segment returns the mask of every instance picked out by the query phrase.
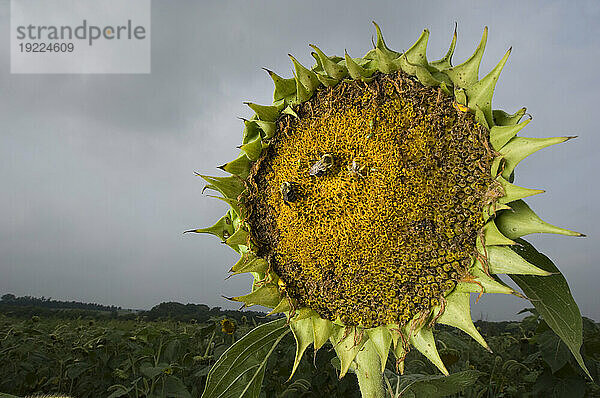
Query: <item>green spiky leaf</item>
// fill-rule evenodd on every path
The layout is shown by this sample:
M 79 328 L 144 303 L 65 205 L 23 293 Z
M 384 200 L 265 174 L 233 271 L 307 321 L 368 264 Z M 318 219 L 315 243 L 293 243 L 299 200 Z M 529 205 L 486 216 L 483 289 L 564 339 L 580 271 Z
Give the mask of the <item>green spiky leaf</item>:
M 393 59 L 393 58 L 397 58 L 400 54 L 395 51 L 389 49 L 384 40 L 383 35 L 380 28 L 377 23 L 376 24 L 373 20 L 372 22 L 376 29 L 377 39 L 376 44 L 376 48 L 380 50 L 385 53 L 386 56 Z
M 562 340 L 570 350 L 581 367 L 591 380 L 592 378 L 584 362 L 580 352 L 582 344 L 583 323 L 579 309 L 570 291 L 567 281 L 550 259 L 538 251 L 529 243 L 523 239 L 516 239 L 521 246 L 511 247 L 514 251 L 531 263 L 544 270 L 554 274 L 546 277 L 523 275 L 514 275 L 510 276 L 523 291 L 549 326 Z
M 324 71 L 326 72 L 328 76 L 338 81 L 344 78 L 348 75 L 348 71 L 345 67 L 334 62 L 328 57 L 316 46 L 311 44 L 310 46 L 315 49 L 316 53 Z
M 286 298 L 285 297 L 281 299 L 281 301 L 266 315 L 269 315 L 281 313 L 285 313 L 291 311 L 292 309 L 290 305 L 290 301 Z
M 365 82 L 368 82 L 372 80 L 371 76 L 374 72 L 364 68 L 357 63 L 349 56 L 347 52 L 345 52 L 345 60 L 348 71 L 352 79 L 357 80 L 361 80 Z
M 489 264 L 489 272 L 496 274 L 513 274 L 530 275 L 547 276 L 551 274 L 543 270 L 528 262 L 509 248 L 504 246 L 491 246 L 486 248 Z
M 264 140 L 268 140 L 274 137 L 274 136 L 276 132 L 276 127 L 275 122 L 271 122 L 259 120 L 256 120 L 255 122 L 262 132 L 261 137 Z
M 406 328 L 409 333 L 409 343 L 413 346 L 435 365 L 445 376 L 449 374 L 438 353 L 432 331 L 430 328 L 424 327 L 418 328 L 417 330 L 410 332 L 410 325 L 406 327 Z
M 429 31 L 425 28 L 417 41 L 403 54 L 397 59 L 398 66 L 406 73 L 410 75 L 416 75 L 416 66 L 419 66 L 427 68 L 429 66 L 426 55 L 427 46 L 429 35 Z
M 564 142 L 574 137 L 533 138 L 525 137 L 513 137 L 499 152 L 502 154 L 505 161 L 504 167 L 502 171 L 502 176 L 508 180 L 517 165 L 517 164 L 530 155 L 546 147 Z
M 378 48 L 376 47 L 375 52 L 378 70 L 386 74 L 394 72 L 398 70 L 398 66 L 394 62 L 393 58 L 392 58 L 387 54 Z
M 334 332 L 330 339 L 341 362 L 340 378 L 342 378 L 348 371 L 352 362 L 365 342 L 365 336 L 360 333 L 357 328 L 348 326 L 348 328 L 336 327 Z
M 447 302 L 445 306 L 444 311 L 438 320 L 439 323 L 455 327 L 465 332 L 486 349 L 486 350 L 491 351 L 486 342 L 474 325 L 471 316 L 470 308 L 469 293 L 464 293 L 454 292 L 447 296 Z
M 294 66 L 297 79 L 297 83 L 300 83 L 307 90 L 312 94 L 320 84 L 315 72 L 314 72 L 300 64 L 291 54 L 288 54 Z M 299 90 L 298 86 L 296 90 Z
M 255 255 L 251 253 L 244 253 L 240 259 L 230 270 L 233 274 L 247 273 L 251 272 L 264 273 L 268 268 L 268 263 L 264 259 L 260 258 Z
M 520 120 L 526 113 L 526 109 L 527 108 L 523 107 L 513 114 L 512 115 L 502 110 L 493 110 L 494 125 L 503 126 L 508 126 L 512 125 L 517 124 Z
M 513 211 L 503 212 L 497 216 L 496 224 L 501 232 L 508 238 L 513 239 L 533 233 L 546 233 L 559 234 L 569 236 L 586 236 L 580 233 L 554 226 L 541 220 L 525 202 L 521 200 L 510 202 L 509 205 Z
M 205 180 L 208 183 L 207 188 L 213 189 L 219 191 L 224 197 L 232 199 L 237 199 L 238 197 L 245 189 L 244 183 L 242 179 L 237 176 L 223 177 L 214 177 L 198 174 L 196 174 Z
M 265 69 L 272 79 L 274 83 L 275 87 L 273 98 L 274 102 L 287 98 L 287 97 L 295 95 L 296 89 L 296 84 L 295 79 L 291 78 L 289 79 L 285 79 L 279 76 L 271 70 Z
M 528 119 L 520 123 L 514 125 L 502 126 L 493 126 L 490 130 L 490 142 L 493 148 L 498 151 L 515 136 L 521 130 L 528 124 L 530 123 L 532 119 Z
M 457 36 L 456 26 L 454 32 L 449 49 L 445 56 L 441 59 L 437 61 L 430 62 L 430 65 L 440 71 L 448 69 L 452 67 L 452 58 L 456 46 Z
M 485 244 L 488 245 L 514 245 L 514 242 L 501 233 L 494 221 L 495 220 L 491 220 L 486 223 L 483 228 Z
M 483 78 L 476 83 L 466 88 L 466 93 L 468 100 L 468 107 L 475 110 L 475 106 L 479 107 L 483 113 L 487 121 L 489 126 L 493 126 L 492 102 L 492 98 L 494 90 L 500 74 L 511 52 L 510 48 L 497 65 Z
M 246 295 L 231 298 L 231 300 L 241 302 L 247 307 L 254 305 L 259 305 L 271 308 L 275 308 L 281 300 L 281 296 L 277 287 L 269 284 L 264 285 L 257 288 L 257 289 Z
M 256 123 L 257 119 L 256 115 L 254 115 L 253 120 L 249 120 L 242 118 L 241 119 L 244 123 L 244 127 L 242 135 L 243 135 L 242 145 L 246 144 L 251 141 L 255 140 L 258 137 L 260 137 L 260 129 Z
M 260 120 L 273 122 L 276 121 L 282 108 L 282 107 L 271 105 L 272 106 L 261 105 L 250 102 L 243 103 L 251 108 L 256 114 Z
M 389 331 L 386 326 L 378 326 L 380 327 L 368 329 L 367 332 L 369 339 L 380 358 L 382 373 L 385 368 L 390 348 L 392 341 L 392 337 Z
M 206 233 L 211 234 L 220 238 L 224 242 L 233 234 L 234 230 L 233 223 L 229 214 L 226 214 L 217 221 L 212 227 L 202 228 L 185 231 L 187 233 L 191 232 L 198 233 Z
M 458 292 L 479 293 L 477 294 L 486 293 L 509 294 L 514 294 L 514 290 L 504 284 L 497 281 L 493 278 L 487 275 L 480 269 L 484 266 L 480 265 L 473 268 L 471 271 L 473 279 L 468 281 L 458 281 L 455 291 Z
M 302 84 L 299 81 L 299 80 L 298 76 L 295 76 L 295 78 L 297 83 L 296 102 L 294 103 L 302 103 L 309 100 L 312 96 L 313 92 L 308 89 Z
M 464 89 L 474 85 L 479 80 L 479 69 L 485 48 L 487 40 L 488 29 L 485 27 L 480 43 L 471 57 L 461 64 L 444 71 L 445 74 L 449 76 L 455 86 Z
M 240 148 L 246 155 L 250 160 L 255 161 L 259 158 L 263 148 L 263 144 L 260 136 L 247 143 L 242 145 Z
M 514 201 L 520 199 L 542 193 L 546 192 L 543 190 L 524 188 L 510 183 L 503 177 L 500 174 L 495 180 L 500 183 L 504 191 L 504 195 L 497 201 L 501 204 L 506 204 Z
M 310 318 L 319 316 L 315 311 L 307 307 L 303 307 L 297 310 L 295 316 L 292 318 L 295 320 Z
M 221 169 L 231 174 L 239 176 L 242 179 L 246 179 L 250 173 L 250 169 L 252 164 L 250 160 L 245 154 L 241 154 L 238 158 L 219 167 Z
M 339 80 L 336 79 L 325 75 L 318 74 L 317 76 L 320 82 L 327 87 L 333 87 L 339 83 Z
M 305 319 L 299 320 L 294 320 L 290 322 L 290 326 L 296 341 L 296 348 L 295 357 L 292 370 L 290 375 L 287 381 L 291 380 L 296 370 L 305 351 L 309 345 L 313 343 L 313 335 L 312 320 L 309 318 Z
M 247 245 L 248 241 L 249 235 L 248 231 L 243 228 L 240 228 L 235 231 L 233 235 L 229 237 L 226 241 L 226 245 L 227 244 L 231 246 L 236 245 Z
M 415 69 L 416 76 L 419 81 L 424 85 L 430 87 L 436 87 L 440 85 L 440 81 L 433 76 L 427 69 L 427 68 L 420 66 L 416 66 Z
M 208 374 L 206 386 L 201 398 L 211 398 L 215 397 L 226 398 L 259 398 L 265 367 L 268 359 L 278 344 L 287 334 L 290 330 L 285 323 L 285 319 L 283 318 L 259 326 L 251 331 L 226 350 L 213 366 Z
M 319 350 L 327 341 L 332 335 L 334 331 L 334 326 L 332 322 L 319 316 L 311 317 L 312 321 L 313 331 L 314 349 Z

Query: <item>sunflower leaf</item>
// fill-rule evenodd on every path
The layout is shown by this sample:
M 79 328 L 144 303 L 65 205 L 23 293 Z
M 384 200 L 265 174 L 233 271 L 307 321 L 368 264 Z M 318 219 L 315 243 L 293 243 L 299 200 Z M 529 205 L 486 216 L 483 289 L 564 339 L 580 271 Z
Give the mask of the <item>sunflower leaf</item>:
M 398 391 L 403 396 L 426 397 L 431 398 L 444 397 L 450 395 L 459 393 L 468 387 L 474 384 L 483 373 L 476 370 L 467 370 L 451 374 L 450 376 L 434 375 L 429 375 L 415 374 L 400 376 L 400 383 Z
M 289 333 L 290 329 L 286 324 L 286 319 L 282 318 L 277 320 L 258 326 L 243 337 L 225 351 L 209 372 L 202 398 L 214 397 L 225 398 L 233 397 L 254 398 L 259 396 L 267 360 L 281 340 Z
M 533 246 L 523 239 L 516 239 L 523 247 L 512 247 L 524 259 L 540 268 L 554 274 L 549 276 L 519 275 L 509 275 L 523 291 L 549 326 L 562 340 L 573 354 L 575 358 L 588 377 L 593 380 L 584 362 L 580 351 L 583 339 L 582 334 L 583 329 L 581 315 L 578 307 L 572 296 L 566 280 L 550 259 L 538 252 Z

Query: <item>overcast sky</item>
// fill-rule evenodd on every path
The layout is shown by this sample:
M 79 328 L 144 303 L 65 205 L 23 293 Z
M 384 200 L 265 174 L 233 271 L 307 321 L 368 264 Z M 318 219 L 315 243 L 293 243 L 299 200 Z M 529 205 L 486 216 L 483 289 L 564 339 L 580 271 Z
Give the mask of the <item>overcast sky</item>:
M 201 194 L 203 183 L 193 172 L 222 174 L 214 167 L 236 157 L 242 126 L 238 117 L 252 115 L 241 101 L 272 102 L 272 81 L 260 68 L 265 66 L 284 76 L 292 76 L 288 52 L 306 64 L 312 64 L 308 43 L 319 45 L 326 53 L 360 56 L 370 49 L 374 19 L 382 28 L 388 45 L 398 51 L 410 47 L 424 27 L 430 30 L 428 59 L 437 59 L 446 52 L 454 26 L 458 22 L 458 40 L 454 65 L 469 57 L 479 41 L 484 26 L 489 26 L 489 39 L 480 73 L 487 73 L 511 45 L 514 49 L 495 92 L 494 107 L 512 112 L 526 105 L 534 120 L 521 134 L 527 136 L 579 135 L 579 139 L 534 154 L 517 168 L 517 184 L 548 191 L 527 201 L 548 222 L 586 233 L 589 237 L 529 236 L 530 240 L 563 270 L 583 314 L 600 321 L 599 210 L 599 141 L 597 100 L 600 90 L 597 68 L 600 61 L 600 4 L 596 1 L 438 1 L 301 1 L 152 1 L 152 73 L 147 75 L 10 75 L 9 47 L 9 0 L 0 0 L 0 179 L 0 292 L 104 303 L 132 308 L 148 308 L 162 301 L 192 302 L 237 309 L 222 297 L 243 294 L 250 288 L 246 275 L 224 280 L 237 255 L 210 235 L 182 235 L 182 230 L 210 225 L 226 211 L 224 204 Z M 530 303 L 514 297 L 486 295 L 472 310 L 474 318 L 509 319 Z

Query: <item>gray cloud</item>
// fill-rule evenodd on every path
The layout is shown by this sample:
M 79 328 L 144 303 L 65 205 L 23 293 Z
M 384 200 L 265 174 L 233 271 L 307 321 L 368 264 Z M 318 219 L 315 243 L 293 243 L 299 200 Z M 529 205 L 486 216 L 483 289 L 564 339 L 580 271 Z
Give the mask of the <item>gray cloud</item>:
M 469 56 L 478 42 L 484 25 L 489 25 L 490 33 L 481 73 L 489 71 L 511 45 L 514 49 L 494 97 L 495 107 L 513 111 L 525 105 L 535 118 L 523 133 L 530 136 L 577 135 L 581 138 L 534 155 L 518 168 L 517 183 L 548 190 L 529 202 L 549 222 L 588 233 L 588 239 L 543 236 L 530 239 L 556 262 L 567 278 L 584 314 L 600 320 L 600 302 L 595 288 L 600 274 L 595 258 L 599 256 L 596 196 L 599 192 L 594 174 L 600 165 L 596 153 L 599 142 L 594 115 L 598 83 L 594 73 L 600 57 L 598 45 L 600 6 L 594 1 L 570 2 L 424 2 L 407 5 L 396 1 L 362 2 L 335 1 L 279 2 L 268 1 L 234 2 L 154 2 L 152 12 L 152 75 L 10 75 L 8 39 L 0 47 L 0 116 L 4 126 L 0 131 L 0 177 L 4 187 L 0 200 L 0 291 L 100 302 L 128 307 L 148 307 L 162 300 L 199 302 L 233 308 L 221 295 L 236 295 L 249 288 L 246 276 L 222 281 L 236 256 L 214 238 L 182 235 L 184 229 L 212 224 L 226 208 L 220 203 L 201 195 L 202 182 L 192 172 L 217 173 L 215 166 L 235 157 L 242 124 L 235 117 L 251 115 L 241 101 L 270 102 L 272 90 L 270 79 L 260 68 L 266 66 L 287 77 L 292 73 L 287 53 L 293 53 L 301 62 L 312 63 L 308 43 L 317 44 L 328 53 L 363 55 L 370 47 L 374 19 L 381 25 L 388 44 L 398 50 L 407 49 L 425 26 L 431 30 L 429 53 L 432 59 L 445 53 L 456 20 L 459 33 L 455 64 Z M 473 309 L 473 315 L 495 319 L 510 319 L 528 303 L 516 298 L 485 296 Z M 8 1 L 0 3 L 1 35 L 9 37 Z

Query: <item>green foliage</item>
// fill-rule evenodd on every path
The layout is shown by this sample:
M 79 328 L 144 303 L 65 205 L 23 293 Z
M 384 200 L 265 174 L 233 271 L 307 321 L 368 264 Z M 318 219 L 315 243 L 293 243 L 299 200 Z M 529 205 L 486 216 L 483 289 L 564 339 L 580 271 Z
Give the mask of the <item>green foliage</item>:
M 93 397 L 167 397 L 188 398 L 200 396 L 210 367 L 214 363 L 219 352 L 231 344 L 232 336 L 222 333 L 215 320 L 207 325 L 176 322 L 145 322 L 109 320 L 91 323 L 85 320 L 42 319 L 38 321 L 9 318 L 0 315 L 0 375 L 0 391 L 20 396 L 41 393 L 64 393 L 78 398 Z M 254 325 L 242 324 L 238 336 L 248 331 Z
M 64 393 L 77 398 L 94 397 L 153 397 L 198 397 L 202 395 L 209 373 L 216 374 L 215 362 L 236 341 L 246 338 L 255 325 L 244 317 L 233 336 L 222 333 L 218 317 L 203 324 L 198 323 L 127 321 L 106 319 L 93 322 L 86 320 L 65 320 L 53 318 L 19 319 L 0 315 L 0 391 L 19 397 L 34 394 Z M 386 373 L 392 392 L 403 391 L 403 397 L 422 396 L 507 397 L 526 397 L 551 396 L 571 398 L 600 395 L 600 388 L 588 379 L 566 346 L 534 309 L 527 309 L 532 313 L 520 322 L 477 322 L 476 326 L 485 337 L 494 353 L 487 352 L 465 334 L 453 328 L 438 325 L 436 335 L 440 356 L 451 374 L 448 378 L 442 377 L 434 366 L 414 349 L 409 353 L 405 362 L 405 376 L 395 377 L 395 357 L 390 356 Z M 352 373 L 338 381 L 338 371 L 330 364 L 335 355 L 329 343 L 312 356 L 311 347 L 301 361 L 292 380 L 288 381 L 295 352 L 295 344 L 291 333 L 286 333 L 272 351 L 267 363 L 259 398 L 312 398 L 329 397 L 360 398 L 356 377 Z M 582 358 L 596 381 L 600 362 L 600 328 L 591 320 L 583 318 Z M 265 360 L 256 355 L 252 360 L 255 366 Z M 275 345 L 272 339 L 265 347 L 267 353 Z
M 582 368 L 591 379 L 592 377 L 584 362 L 580 352 L 582 341 L 583 328 L 581 315 L 578 307 L 572 296 L 566 280 L 550 259 L 537 251 L 533 246 L 523 239 L 516 239 L 520 246 L 513 249 L 519 253 L 524 259 L 544 270 L 554 274 L 542 277 L 533 275 L 509 275 L 523 291 L 553 331 L 562 339 L 563 345 L 558 342 L 554 344 L 558 350 L 566 345 Z M 560 354 L 556 353 L 555 367 L 567 360 L 564 348 Z M 548 342 L 546 337 L 544 341 Z
M 209 372 L 206 387 L 202 397 L 207 398 L 216 396 L 234 398 L 238 397 L 255 398 L 259 396 L 261 389 L 267 360 L 277 345 L 290 330 L 286 324 L 286 320 L 282 318 L 257 327 L 250 332 L 224 352 Z
M 423 397 L 435 398 L 444 397 L 461 392 L 466 388 L 472 386 L 483 373 L 475 370 L 467 370 L 455 373 L 448 376 L 438 375 L 428 375 L 414 374 L 399 376 L 388 370 L 385 376 L 387 388 L 389 393 L 393 398 L 400 397 L 414 398 Z M 392 386 L 389 378 L 396 379 L 395 390 Z

